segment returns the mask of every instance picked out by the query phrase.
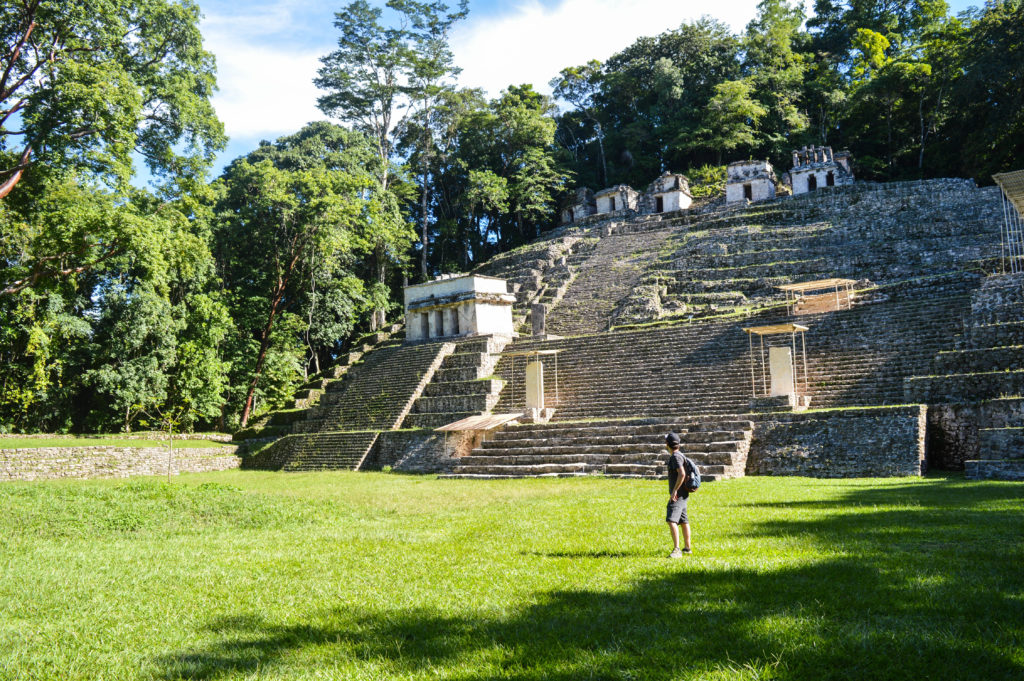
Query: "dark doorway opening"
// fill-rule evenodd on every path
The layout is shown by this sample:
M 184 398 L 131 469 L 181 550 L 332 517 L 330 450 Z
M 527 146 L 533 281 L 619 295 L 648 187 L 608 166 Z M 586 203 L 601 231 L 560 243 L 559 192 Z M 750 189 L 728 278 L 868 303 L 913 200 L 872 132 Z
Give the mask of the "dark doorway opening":
M 817 180 L 815 175 L 809 175 L 808 178 L 808 191 L 813 191 L 817 189 Z
M 662 196 L 655 197 L 656 204 L 655 208 L 655 212 L 660 213 L 664 211 L 664 201 Z
M 835 186 L 835 177 L 833 171 L 828 171 L 826 178 L 826 186 L 831 187 Z
M 610 197 L 610 211 L 614 212 L 616 209 L 616 202 L 615 197 Z
M 744 195 L 744 199 L 752 201 L 753 196 L 752 191 L 752 185 L 748 183 L 743 186 Z
M 575 221 L 575 219 L 574 210 L 570 208 L 568 211 L 569 222 L 571 223 Z

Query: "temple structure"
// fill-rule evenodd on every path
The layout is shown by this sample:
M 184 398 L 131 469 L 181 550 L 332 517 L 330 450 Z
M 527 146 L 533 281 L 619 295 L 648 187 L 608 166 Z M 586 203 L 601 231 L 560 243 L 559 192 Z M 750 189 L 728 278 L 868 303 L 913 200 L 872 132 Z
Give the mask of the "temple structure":
M 513 336 L 512 307 L 517 298 L 508 292 L 506 280 L 480 275 L 443 275 L 433 281 L 405 287 L 404 294 L 407 341 L 420 341 L 429 339 L 487 335 Z
M 637 210 L 639 193 L 627 185 L 621 184 L 616 186 L 601 190 L 594 195 L 596 203 L 596 214 L 614 213 L 627 210 Z
M 595 213 L 597 209 L 596 203 L 593 191 L 588 188 L 583 187 L 576 190 L 572 203 L 561 212 L 561 222 L 564 224 L 570 224 L 578 221 Z
M 653 214 L 688 209 L 692 203 L 693 198 L 690 192 L 688 179 L 683 175 L 666 171 L 649 185 L 646 192 L 640 197 L 640 213 Z
M 775 187 L 777 180 L 772 165 L 766 160 L 744 160 L 731 163 L 727 168 L 726 203 L 736 203 L 744 201 L 752 202 L 773 199 L 776 194 Z
M 794 195 L 810 192 L 822 187 L 840 186 L 853 184 L 854 176 L 852 171 L 849 151 L 834 153 L 831 147 L 823 146 L 812 146 L 792 151 L 793 167 L 790 172 L 791 187 Z

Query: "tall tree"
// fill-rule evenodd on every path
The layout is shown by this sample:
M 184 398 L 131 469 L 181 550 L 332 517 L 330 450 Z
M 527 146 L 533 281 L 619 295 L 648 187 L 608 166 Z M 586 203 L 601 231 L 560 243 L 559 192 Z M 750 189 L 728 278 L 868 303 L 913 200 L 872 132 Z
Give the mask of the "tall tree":
M 35 165 L 86 170 L 117 184 L 124 184 L 132 174 L 132 152 L 139 152 L 156 176 L 199 175 L 224 143 L 223 130 L 208 99 L 216 88 L 213 57 L 202 48 L 198 6 L 190 0 L 111 0 L 99 3 L 76 0 L 23 0 L 5 2 L 0 10 L 0 39 L 3 43 L 0 70 L 0 199 L 8 195 L 21 179 L 25 171 Z
M 583 65 L 562 69 L 560 75 L 549 82 L 555 96 L 573 105 L 582 118 L 593 126 L 594 136 L 598 146 L 600 166 L 600 180 L 602 188 L 608 185 L 607 163 L 604 145 L 604 129 L 597 115 L 596 97 L 601 92 L 602 78 L 602 63 L 596 60 L 592 60 Z

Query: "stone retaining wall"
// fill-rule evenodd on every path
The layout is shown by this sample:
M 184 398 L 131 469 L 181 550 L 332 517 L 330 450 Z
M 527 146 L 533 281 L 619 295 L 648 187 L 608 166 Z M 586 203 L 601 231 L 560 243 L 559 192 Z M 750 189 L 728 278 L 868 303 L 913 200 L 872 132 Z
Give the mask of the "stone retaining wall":
M 979 434 L 979 429 L 1003 428 L 1014 426 L 1024 421 L 1024 398 L 1005 398 L 965 404 L 944 404 L 930 405 L 928 409 L 928 456 L 931 467 L 948 470 L 964 470 L 964 461 L 982 459 Z
M 444 434 L 428 430 L 415 430 L 413 431 L 386 431 L 381 433 L 374 451 L 368 456 L 360 470 L 379 470 L 385 466 L 389 466 L 396 471 L 407 473 L 442 473 L 450 471 L 455 465 L 459 457 L 467 455 L 478 443 L 479 437 L 471 433 L 449 433 L 446 450 Z
M 166 448 L 158 447 L 135 448 L 125 447 L 91 446 L 87 447 L 48 447 L 28 449 L 0 449 L 0 481 L 72 478 L 118 478 L 151 475 L 167 475 L 168 453 Z M 220 471 L 239 467 L 241 460 L 235 453 L 235 447 L 173 449 L 171 473 Z
M 878 477 L 920 475 L 924 469 L 926 408 L 921 406 L 869 409 L 853 409 L 819 412 L 763 415 L 757 419 L 746 468 L 747 475 L 794 475 L 824 478 L 849 477 Z

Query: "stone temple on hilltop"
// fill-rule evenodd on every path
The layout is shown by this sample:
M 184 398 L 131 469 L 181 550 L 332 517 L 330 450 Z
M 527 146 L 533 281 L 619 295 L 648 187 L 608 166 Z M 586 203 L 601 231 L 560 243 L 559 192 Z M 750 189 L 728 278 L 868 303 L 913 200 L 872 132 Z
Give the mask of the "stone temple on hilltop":
M 751 202 L 775 199 L 777 179 L 771 164 L 767 161 L 746 160 L 730 163 L 727 168 L 726 203 L 736 203 L 746 201 Z
M 661 175 L 641 194 L 623 185 L 592 193 L 581 189 L 563 214 L 566 224 L 529 244 L 498 256 L 468 273 L 407 288 L 405 324 L 375 335 L 296 393 L 293 408 L 274 413 L 249 434 L 272 443 L 246 459 L 245 466 L 282 470 L 392 468 L 466 478 L 600 475 L 656 479 L 665 474 L 663 436 L 670 428 L 681 435 L 685 451 L 711 480 L 748 475 L 800 475 L 822 477 L 920 475 L 927 469 L 966 470 L 969 477 L 1024 478 L 1024 172 L 996 176 L 1000 186 L 979 188 L 973 180 L 943 179 L 887 183 L 854 182 L 847 154 L 817 147 L 796 151 L 790 177 L 794 195 L 778 196 L 773 168 L 763 160 L 730 164 L 726 199 L 689 205 L 689 185 L 680 175 Z
M 850 162 L 850 155 L 848 151 L 842 151 L 834 154 L 831 147 L 824 146 L 818 147 L 812 146 L 792 151 L 793 166 L 789 173 L 793 195 L 814 191 L 821 187 L 843 186 L 852 184 L 854 180 Z

